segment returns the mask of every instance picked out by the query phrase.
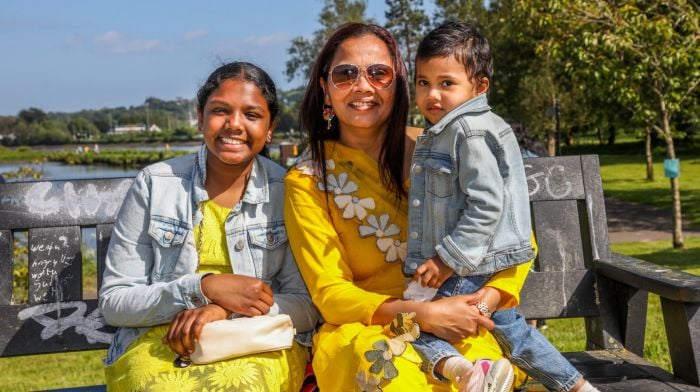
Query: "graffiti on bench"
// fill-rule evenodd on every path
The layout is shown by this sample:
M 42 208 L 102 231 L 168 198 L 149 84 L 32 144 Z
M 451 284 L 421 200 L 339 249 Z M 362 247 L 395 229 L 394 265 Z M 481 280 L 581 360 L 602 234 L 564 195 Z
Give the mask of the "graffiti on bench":
M 105 321 L 98 309 L 93 310 L 89 315 L 85 316 L 87 305 L 81 301 L 71 301 L 36 305 L 22 310 L 18 314 L 19 320 L 26 320 L 30 318 L 44 327 L 40 335 L 42 340 L 46 340 L 55 336 L 59 336 L 66 330 L 70 328 L 74 328 L 77 334 L 84 335 L 90 344 L 99 343 L 109 344 L 113 334 L 99 330 L 107 326 Z M 76 309 L 71 313 L 64 315 L 64 310 L 72 309 Z M 56 311 L 56 319 L 47 315 Z

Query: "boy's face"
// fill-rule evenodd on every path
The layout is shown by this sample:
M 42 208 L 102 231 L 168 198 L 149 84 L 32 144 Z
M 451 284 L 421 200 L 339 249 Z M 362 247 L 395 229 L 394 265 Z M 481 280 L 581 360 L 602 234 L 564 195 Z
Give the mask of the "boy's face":
M 416 64 L 416 95 L 415 100 L 420 111 L 431 124 L 435 124 L 450 111 L 465 102 L 488 90 L 488 78 L 483 78 L 477 87 L 467 73 L 465 67 L 451 55 L 446 57 L 437 57 L 426 59 L 417 59 Z

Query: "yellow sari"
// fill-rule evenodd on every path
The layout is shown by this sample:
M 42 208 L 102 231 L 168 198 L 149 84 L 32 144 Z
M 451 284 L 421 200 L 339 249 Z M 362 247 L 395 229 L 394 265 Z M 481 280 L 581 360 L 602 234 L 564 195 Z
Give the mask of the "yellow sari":
M 396 207 L 394 196 L 382 185 L 376 161 L 362 152 L 327 140 L 326 151 L 328 172 L 326 184 L 319 180 L 320 170 L 308 159 L 302 159 L 288 174 L 285 180 L 285 222 L 292 249 L 313 301 L 326 321 L 314 338 L 313 365 L 320 391 L 377 390 L 378 386 L 384 391 L 444 391 L 455 390 L 450 384 L 438 381 L 420 370 L 421 358 L 409 343 L 400 354 L 386 344 L 390 339 L 383 326 L 370 325 L 373 314 L 382 303 L 391 298 L 402 298 L 405 282 L 401 265 L 406 256 L 407 205 L 405 199 Z M 468 338 L 454 345 L 468 359 L 486 358 L 495 359 L 504 357 L 501 350 L 489 331 L 481 330 L 479 336 Z M 510 294 L 515 303 L 531 263 L 527 264 L 496 274 L 488 284 Z M 525 381 L 525 373 L 515 368 L 515 386 Z

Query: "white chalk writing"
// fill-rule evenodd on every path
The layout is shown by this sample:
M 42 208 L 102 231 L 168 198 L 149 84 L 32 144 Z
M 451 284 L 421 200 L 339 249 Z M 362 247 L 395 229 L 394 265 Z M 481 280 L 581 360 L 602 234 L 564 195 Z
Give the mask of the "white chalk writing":
M 131 184 L 131 180 L 125 179 L 114 188 L 101 191 L 93 184 L 88 184 L 82 189 L 76 191 L 73 182 L 64 183 L 62 192 L 56 192 L 56 195 L 48 196 L 53 187 L 52 182 L 40 182 L 31 186 L 25 194 L 24 201 L 30 213 L 45 216 L 59 213 L 63 205 L 72 218 L 78 218 L 82 216 L 96 216 L 102 207 L 104 215 L 113 216 L 121 205 L 122 197 L 126 192 Z
M 40 334 L 41 340 L 46 340 L 54 336 L 59 336 L 66 330 L 70 328 L 75 328 L 75 332 L 85 336 L 89 344 L 100 343 L 111 343 L 112 333 L 98 331 L 107 325 L 98 309 L 93 310 L 89 315 L 85 316 L 87 305 L 81 301 L 74 301 L 69 302 L 44 304 L 37 305 L 24 309 L 18 313 L 19 320 L 26 320 L 30 318 L 44 327 Z M 62 310 L 74 308 L 76 310 L 66 316 L 62 316 Z M 56 318 L 49 317 L 47 314 L 57 312 Z
M 545 171 L 533 173 L 527 176 L 528 183 L 531 184 L 529 192 L 529 196 L 537 194 L 540 189 L 540 177 L 544 177 L 544 183 L 547 194 L 554 199 L 562 199 L 571 194 L 573 187 L 571 182 L 567 180 L 563 181 L 555 181 L 559 178 L 565 178 L 566 172 L 565 167 L 561 165 L 553 165 Z M 532 165 L 525 165 L 526 170 L 528 169 L 532 169 Z M 556 185 L 555 187 L 552 182 Z

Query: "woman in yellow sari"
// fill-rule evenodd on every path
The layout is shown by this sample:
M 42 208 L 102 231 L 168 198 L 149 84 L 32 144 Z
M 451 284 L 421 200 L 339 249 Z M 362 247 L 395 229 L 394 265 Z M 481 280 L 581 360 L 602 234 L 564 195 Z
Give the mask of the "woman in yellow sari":
M 488 298 L 490 309 L 518 304 L 518 294 L 527 274 L 528 264 L 499 273 L 477 294 L 452 297 L 430 302 L 418 302 L 402 299 L 405 283 L 401 265 L 406 256 L 407 201 L 406 193 L 410 159 L 415 143 L 415 129 L 405 130 L 408 107 L 407 73 L 396 43 L 390 33 L 377 25 L 348 24 L 339 28 L 323 47 L 314 65 L 301 109 L 300 120 L 308 133 L 310 148 L 286 176 L 285 220 L 292 250 L 313 300 L 325 322 L 313 339 L 314 369 L 320 391 L 382 390 L 387 391 L 426 390 L 451 390 L 450 384 L 437 381 L 420 370 L 421 358 L 409 344 L 421 328 L 451 342 L 466 358 L 503 358 L 501 350 L 488 330 L 494 326 L 474 305 L 477 299 Z M 524 380 L 524 373 L 516 369 L 516 386 Z

